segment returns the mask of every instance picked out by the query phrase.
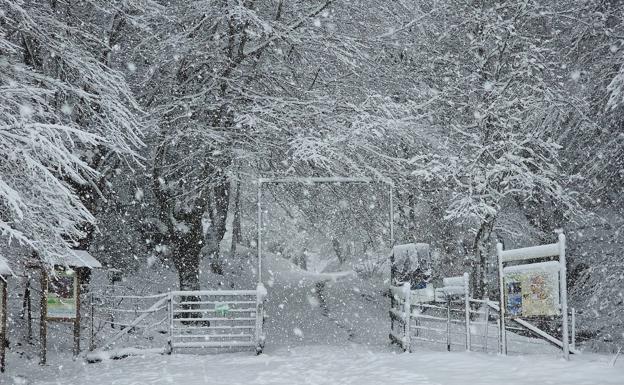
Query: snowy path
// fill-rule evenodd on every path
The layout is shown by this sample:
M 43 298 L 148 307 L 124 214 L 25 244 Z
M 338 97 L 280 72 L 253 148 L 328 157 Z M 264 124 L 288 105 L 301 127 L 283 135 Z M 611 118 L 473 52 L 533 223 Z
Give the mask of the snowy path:
M 610 367 L 606 356 L 588 355 L 576 357 L 569 363 L 555 357 L 542 355 L 506 357 L 476 353 L 418 351 L 412 354 L 367 351 L 361 344 L 342 347 L 328 346 L 304 346 L 291 349 L 279 349 L 257 357 L 246 353 L 201 356 L 187 355 L 134 357 L 118 361 L 108 361 L 98 364 L 86 364 L 75 362 L 60 369 L 46 370 L 48 380 L 39 380 L 31 383 L 45 385 L 61 384 L 65 385 L 102 384 L 120 385 L 157 384 L 181 384 L 186 385 L 213 384 L 236 385 L 240 384 L 277 385 L 326 385 L 355 384 L 361 385 L 396 384 L 418 384 L 523 385 L 529 384 L 604 385 L 614 384 L 621 385 L 624 381 L 624 364 L 620 363 L 614 368 Z

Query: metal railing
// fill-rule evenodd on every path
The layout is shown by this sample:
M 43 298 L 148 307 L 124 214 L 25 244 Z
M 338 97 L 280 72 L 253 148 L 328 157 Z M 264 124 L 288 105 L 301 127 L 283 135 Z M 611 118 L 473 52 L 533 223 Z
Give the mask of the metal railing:
M 130 348 L 151 348 L 163 353 L 169 353 L 189 348 L 214 349 L 252 348 L 258 353 L 262 351 L 265 338 L 263 333 L 265 288 L 261 284 L 254 290 L 172 291 L 167 293 L 147 295 L 111 295 L 104 290 L 89 292 L 90 304 L 90 350 L 98 350 L 92 357 L 98 357 L 97 353 L 113 349 L 126 351 Z
M 263 302 L 263 296 L 260 290 L 220 290 L 216 291 L 172 291 L 169 298 L 170 318 L 169 348 L 171 352 L 185 348 L 254 348 L 257 353 L 261 353 L 264 345 L 263 324 L 264 315 Z
M 393 287 L 394 306 L 391 310 L 392 327 L 391 338 L 397 342 L 413 343 L 418 340 L 432 347 L 443 346 L 448 350 L 461 349 L 500 353 L 502 349 L 499 304 L 495 301 L 469 298 L 449 297 L 445 302 L 438 298 L 436 302 L 422 303 L 413 300 L 409 303 L 402 287 Z M 510 340 L 508 350 L 513 353 L 528 353 L 540 345 L 543 351 L 552 345 L 561 348 L 562 342 L 547 333 L 531 321 L 520 319 L 508 319 L 506 326 Z M 570 323 L 571 337 L 569 343 L 572 352 L 576 352 L 576 312 L 570 308 Z M 546 320 L 541 321 L 561 324 L 560 320 Z M 408 302 L 411 311 L 403 310 Z M 403 345 L 404 350 L 410 350 L 410 346 Z M 404 315 L 409 314 L 409 321 Z

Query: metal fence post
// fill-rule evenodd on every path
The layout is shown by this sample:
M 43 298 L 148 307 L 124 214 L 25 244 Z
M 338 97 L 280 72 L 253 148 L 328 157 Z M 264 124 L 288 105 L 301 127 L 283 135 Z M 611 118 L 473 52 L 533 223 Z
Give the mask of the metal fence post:
M 471 351 L 471 344 L 470 321 L 470 305 L 469 282 L 469 277 L 468 273 L 463 273 L 464 281 L 464 286 L 465 308 L 465 316 L 466 338 L 466 350 Z
M 451 310 L 450 312 L 451 306 L 451 302 L 450 295 L 446 294 L 447 304 L 447 351 L 451 352 Z
M 574 351 L 576 348 L 576 343 L 575 345 L 576 339 L 576 317 L 575 308 L 571 308 L 571 333 L 572 331 L 571 338 L 571 347 Z
M 506 306 L 505 299 L 504 275 L 503 268 L 503 261 L 502 257 L 503 247 L 500 241 L 497 245 L 497 253 L 499 269 L 499 288 L 500 292 L 499 313 L 499 339 L 500 353 L 506 355 L 507 355 L 507 340 L 506 335 L 505 314 L 505 310 Z
M 485 310 L 485 327 L 484 338 L 485 336 L 484 345 L 484 349 L 487 354 L 488 338 L 488 333 L 489 319 L 489 315 L 490 307 L 488 303 L 486 303 Z
M 559 254 L 561 267 L 560 268 L 560 280 L 562 320 L 562 341 L 563 355 L 566 360 L 569 360 L 569 339 L 568 318 L 567 295 L 567 277 L 566 256 L 565 252 L 566 242 L 565 236 L 562 232 L 559 236 Z
M 172 354 L 173 350 L 173 334 L 174 326 L 173 307 L 174 309 L 173 302 L 173 295 L 170 291 L 169 295 L 168 302 L 169 324 L 169 328 L 168 349 L 168 354 Z
M 255 330 L 256 352 L 257 354 L 261 354 L 263 350 L 263 334 L 264 310 L 264 297 L 266 293 L 266 289 L 260 281 L 257 285 L 256 294 L 256 317 Z

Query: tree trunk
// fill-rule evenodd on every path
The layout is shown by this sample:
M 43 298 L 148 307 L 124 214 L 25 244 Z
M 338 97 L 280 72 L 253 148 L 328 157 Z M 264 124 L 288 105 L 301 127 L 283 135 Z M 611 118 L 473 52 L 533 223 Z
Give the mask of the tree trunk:
M 240 203 L 240 180 L 236 181 L 235 193 L 233 199 L 233 204 L 234 216 L 232 224 L 232 234 L 231 255 L 234 256 L 236 252 L 236 248 L 237 244 L 242 242 L 241 226 Z
M 343 255 L 340 243 L 337 238 L 333 238 L 332 241 L 332 246 L 333 248 L 340 265 L 341 266 L 344 264 L 345 260 L 345 256 Z
M 410 191 L 407 196 L 408 204 L 408 232 L 409 238 L 405 239 L 410 241 L 419 242 L 423 242 L 422 234 L 417 235 L 419 230 L 423 230 L 418 228 L 418 222 L 416 216 L 416 198 L 415 194 Z
M 227 218 L 230 200 L 229 201 L 230 183 L 226 175 L 221 175 L 217 178 L 219 183 L 213 188 L 213 208 L 209 212 L 212 225 L 211 228 L 211 237 L 207 242 L 212 244 L 214 252 L 211 252 L 211 268 L 214 274 L 223 274 L 224 261 L 220 257 L 220 244 L 223 239 L 226 232 Z
M 201 219 L 194 218 L 188 218 L 194 221 L 192 223 L 190 220 L 185 222 L 189 227 L 187 231 L 183 233 L 179 232 L 175 233 L 172 238 L 172 256 L 174 265 L 178 273 L 180 290 L 200 290 L 199 273 L 200 269 L 201 253 L 204 241 L 203 228 L 202 229 Z
M 199 253 L 192 256 L 192 253 L 183 251 L 174 253 L 173 257 L 175 266 L 178 273 L 179 285 L 179 289 L 184 291 L 191 290 L 191 291 L 200 290 L 200 282 L 199 277 L 200 265 L 199 267 L 200 258 Z
M 473 297 L 478 299 L 482 298 L 486 298 L 489 294 L 487 278 L 487 269 L 488 257 L 491 247 L 491 235 L 495 220 L 494 218 L 485 218 L 480 227 L 475 238 L 473 246 L 474 257 L 471 262 L 472 277 L 471 282 L 473 294 Z
M 172 241 L 172 256 L 174 265 L 178 273 L 179 285 L 179 289 L 183 291 L 197 291 L 201 289 L 199 276 L 200 270 L 201 253 L 203 234 L 201 220 L 197 223 L 193 224 L 187 233 L 181 234 L 177 234 Z M 181 302 L 188 302 L 182 305 L 180 309 L 187 310 L 192 310 L 199 309 L 200 305 L 193 302 L 200 302 L 200 297 L 195 295 L 181 296 Z M 200 312 L 176 313 L 177 318 L 202 318 L 202 313 Z M 192 324 L 196 321 L 184 321 L 185 324 Z
M 397 231 L 400 232 L 396 234 L 397 238 L 402 240 L 396 243 L 415 242 L 422 241 L 424 240 L 418 238 L 417 233 L 417 228 L 416 217 L 414 209 L 415 207 L 415 196 L 410 192 L 403 193 L 399 191 L 395 191 L 397 206 L 396 212 L 398 216 Z

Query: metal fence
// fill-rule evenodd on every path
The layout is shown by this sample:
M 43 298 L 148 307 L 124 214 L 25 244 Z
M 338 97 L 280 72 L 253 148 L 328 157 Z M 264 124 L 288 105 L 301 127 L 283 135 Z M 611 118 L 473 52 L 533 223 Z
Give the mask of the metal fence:
M 257 353 L 262 353 L 264 338 L 262 331 L 263 309 L 263 301 L 257 290 L 224 290 L 222 291 L 176 291 L 170 293 L 169 303 L 170 327 L 169 347 L 171 351 L 187 348 L 255 348 Z
M 100 287 L 88 294 L 90 306 L 89 326 L 90 332 L 90 350 L 97 349 L 97 353 L 134 348 L 149 349 L 164 353 L 178 352 L 189 349 L 230 349 L 253 348 L 257 353 L 261 353 L 264 343 L 263 325 L 264 321 L 264 299 L 267 292 L 261 284 L 254 290 L 171 291 L 166 293 L 147 295 L 113 294 L 105 287 Z M 121 293 L 120 289 L 117 284 L 114 289 L 116 293 Z M 99 357 L 96 353 L 92 357 Z
M 460 293 L 456 289 L 451 295 L 437 296 L 432 301 L 424 302 L 417 301 L 423 295 L 414 291 L 406 295 L 409 286 L 405 285 L 391 287 L 392 305 L 390 310 L 391 324 L 390 338 L 408 352 L 413 349 L 412 344 L 420 343 L 434 349 L 459 350 L 471 350 L 487 352 L 502 352 L 500 320 L 499 304 L 497 301 L 474 299 Z M 506 318 L 507 352 L 523 354 L 538 351 L 546 352 L 562 346 L 562 342 L 551 334 L 555 334 L 557 326 L 561 328 L 561 320 L 544 318 L 529 321 L 515 318 Z M 570 308 L 569 320 L 571 333 L 570 346 L 572 352 L 577 352 L 576 347 L 576 312 Z M 550 335 L 544 330 L 551 330 Z

